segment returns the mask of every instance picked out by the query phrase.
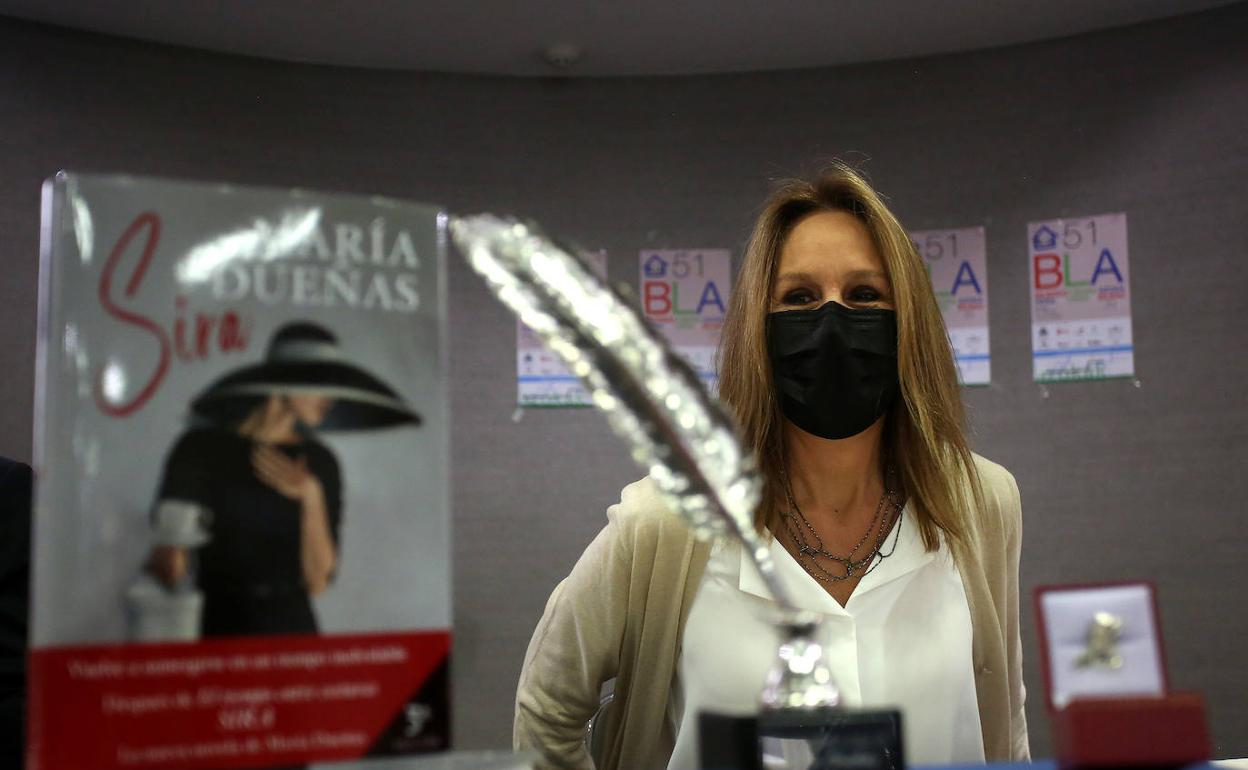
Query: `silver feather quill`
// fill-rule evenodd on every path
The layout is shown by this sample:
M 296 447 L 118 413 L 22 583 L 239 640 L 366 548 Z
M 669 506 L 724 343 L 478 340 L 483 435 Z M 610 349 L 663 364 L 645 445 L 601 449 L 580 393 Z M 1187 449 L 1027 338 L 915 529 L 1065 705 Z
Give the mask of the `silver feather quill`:
M 779 625 L 785 638 L 761 699 L 765 707 L 818 707 L 838 705 L 839 696 L 814 635 L 816 616 L 798 610 L 776 572 L 770 549 L 753 525 L 762 485 L 752 457 L 737 440 L 734 424 L 720 405 L 708 394 L 694 372 L 619 293 L 598 278 L 573 250 L 562 248 L 532 225 L 485 214 L 451 219 L 449 229 L 455 244 L 499 299 L 527 324 L 587 387 L 596 406 L 606 412 L 611 427 L 631 446 L 633 459 L 647 472 L 671 508 L 683 516 L 697 537 L 706 541 L 729 536 L 742 544 L 783 613 Z

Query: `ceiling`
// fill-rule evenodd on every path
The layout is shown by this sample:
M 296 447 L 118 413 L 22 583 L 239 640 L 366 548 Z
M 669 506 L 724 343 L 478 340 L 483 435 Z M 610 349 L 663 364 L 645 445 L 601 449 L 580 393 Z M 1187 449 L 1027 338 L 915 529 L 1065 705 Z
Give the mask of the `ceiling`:
M 1231 0 L 666 0 L 460 0 L 456 2 L 411 0 L 0 0 L 0 14 L 73 28 L 195 48 L 283 60 L 360 67 L 518 76 L 612 76 L 713 73 L 825 66 L 985 48 L 1065 36 L 1229 5 Z M 557 44 L 570 44 L 580 59 L 562 70 L 548 62 L 542 52 Z

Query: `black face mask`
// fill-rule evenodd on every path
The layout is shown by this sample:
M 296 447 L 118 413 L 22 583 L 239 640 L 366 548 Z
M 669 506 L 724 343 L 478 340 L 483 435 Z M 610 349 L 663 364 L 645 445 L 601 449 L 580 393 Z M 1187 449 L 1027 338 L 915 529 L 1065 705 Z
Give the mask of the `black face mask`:
M 832 300 L 816 309 L 773 312 L 768 315 L 767 340 L 774 384 L 783 414 L 802 430 L 825 439 L 844 439 L 860 433 L 870 426 L 894 404 L 900 391 L 897 363 L 897 331 L 895 311 L 884 309 L 848 309 Z

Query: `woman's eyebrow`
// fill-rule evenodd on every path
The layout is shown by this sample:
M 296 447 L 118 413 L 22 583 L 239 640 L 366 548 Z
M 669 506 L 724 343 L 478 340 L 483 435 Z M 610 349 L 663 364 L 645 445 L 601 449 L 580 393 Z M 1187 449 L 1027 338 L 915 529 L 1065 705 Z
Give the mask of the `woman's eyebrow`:
M 778 285 L 784 282 L 793 282 L 797 283 L 806 282 L 812 283 L 816 282 L 816 278 L 812 274 L 801 271 L 784 272 L 777 276 L 776 283 Z
M 854 280 L 875 279 L 883 281 L 887 281 L 887 276 L 884 272 L 876 270 L 865 269 L 852 271 L 846 274 L 846 283 Z
M 848 283 L 858 280 L 867 280 L 871 279 L 887 281 L 887 275 L 881 271 L 869 269 L 852 270 L 844 275 L 844 281 Z M 803 271 L 784 272 L 777 276 L 776 285 L 789 282 L 800 283 L 804 282 L 817 283 L 817 278 L 813 274 Z

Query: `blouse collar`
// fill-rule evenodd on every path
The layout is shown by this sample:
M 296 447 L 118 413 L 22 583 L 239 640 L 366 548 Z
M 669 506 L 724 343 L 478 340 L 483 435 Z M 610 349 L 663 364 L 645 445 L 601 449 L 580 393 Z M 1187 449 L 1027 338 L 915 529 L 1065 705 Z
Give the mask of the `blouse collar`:
M 907 503 L 899 520 L 890 531 L 880 550 L 890 557 L 876 561 L 875 567 L 858 583 L 846 606 L 842 607 L 824 588 L 822 584 L 807 572 L 775 537 L 770 540 L 771 553 L 779 578 L 789 590 L 798 608 L 828 615 L 850 615 L 857 600 L 884 585 L 914 572 L 933 560 L 937 554 L 925 549 L 919 530 L 915 524 L 911 505 Z M 741 591 L 770 600 L 774 599 L 745 550 L 741 547 L 738 586 Z

